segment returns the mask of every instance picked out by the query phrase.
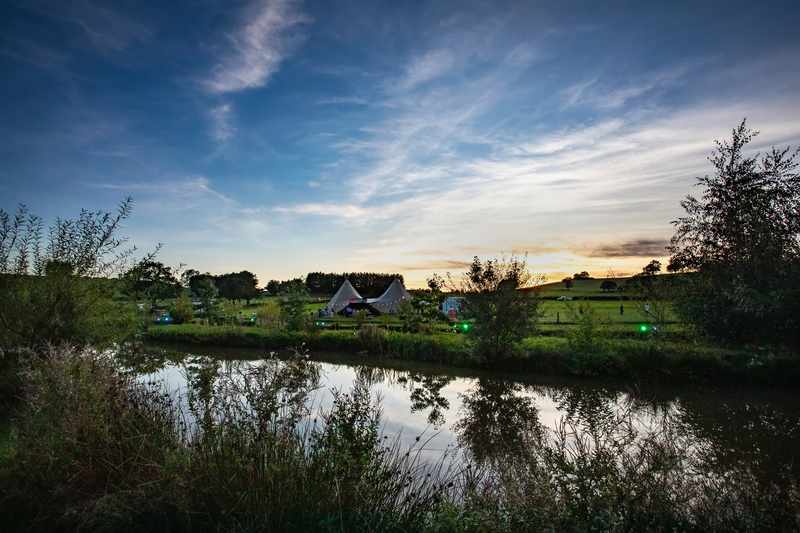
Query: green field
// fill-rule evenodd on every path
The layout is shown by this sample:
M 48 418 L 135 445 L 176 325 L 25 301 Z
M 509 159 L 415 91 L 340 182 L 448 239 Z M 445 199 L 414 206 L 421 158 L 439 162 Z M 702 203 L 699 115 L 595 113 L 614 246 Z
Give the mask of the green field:
M 562 281 L 546 283 L 540 286 L 538 290 L 540 296 L 544 298 L 565 296 L 572 297 L 598 297 L 606 296 L 612 298 L 616 296 L 625 295 L 624 291 L 620 293 L 616 291 L 607 292 L 601 290 L 600 286 L 604 281 L 609 280 L 614 281 L 619 287 L 623 287 L 630 277 L 621 277 L 619 278 L 603 278 L 580 280 L 574 280 L 571 288 L 567 289 Z

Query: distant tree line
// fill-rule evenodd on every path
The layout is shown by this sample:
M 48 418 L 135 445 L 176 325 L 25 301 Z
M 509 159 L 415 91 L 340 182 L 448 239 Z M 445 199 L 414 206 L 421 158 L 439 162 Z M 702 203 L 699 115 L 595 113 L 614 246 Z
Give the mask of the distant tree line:
M 331 273 L 313 272 L 306 275 L 305 285 L 308 291 L 313 294 L 333 295 L 346 278 L 363 297 L 375 297 L 380 296 L 394 279 L 399 279 L 403 283 L 403 276 L 395 273 L 393 274 L 366 272 L 342 273 Z
M 212 284 L 220 297 L 232 300 L 244 300 L 248 302 L 260 295 L 260 291 L 257 286 L 258 282 L 256 275 L 248 271 L 244 271 L 222 274 L 218 275 L 194 273 L 188 277 L 188 286 L 193 295 L 199 296 L 208 292 L 209 284 Z
M 307 292 L 306 284 L 302 278 L 293 278 L 293 279 L 281 281 L 275 280 L 270 280 L 265 287 L 266 291 L 271 295 L 278 295 L 293 294 Z

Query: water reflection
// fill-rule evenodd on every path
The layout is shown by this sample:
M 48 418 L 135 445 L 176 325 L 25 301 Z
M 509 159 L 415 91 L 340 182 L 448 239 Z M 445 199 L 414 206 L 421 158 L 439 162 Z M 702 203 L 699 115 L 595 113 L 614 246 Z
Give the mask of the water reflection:
M 542 432 L 537 410 L 531 397 L 525 394 L 525 389 L 521 384 L 491 378 L 479 378 L 476 385 L 469 391 L 462 395 L 462 407 L 459 421 L 455 424 L 459 443 L 477 463 L 482 463 L 495 459 L 521 454 L 532 436 L 536 436 Z
M 766 480 L 786 470 L 800 471 L 800 402 L 792 392 L 750 390 L 746 393 L 697 387 L 637 389 L 625 386 L 557 382 L 546 384 L 484 373 L 460 375 L 441 369 L 420 368 L 400 369 L 341 362 L 309 362 L 305 369 L 280 381 L 290 383 L 287 391 L 276 396 L 276 401 L 305 406 L 295 411 L 312 417 L 331 406 L 333 389 L 349 391 L 357 379 L 367 386 L 374 397 L 381 397 L 382 429 L 391 438 L 399 438 L 403 446 L 414 446 L 423 435 L 432 461 L 456 446 L 473 461 L 484 463 L 501 460 L 521 454 L 544 433 L 553 433 L 564 421 L 591 434 L 629 414 L 639 436 L 664 428 L 668 421 L 675 422 L 707 460 L 722 467 L 742 463 Z M 275 395 L 275 391 L 238 390 L 235 379 L 219 379 L 240 372 L 281 372 L 280 362 L 253 351 L 204 351 L 205 355 L 151 349 L 119 355 L 120 365 L 146 379 L 159 379 L 172 391 L 183 391 L 188 416 L 198 424 L 208 424 L 208 413 L 214 412 L 214 395 L 223 392 L 229 395 Z M 292 395 L 298 391 L 314 389 L 314 394 Z M 229 390 L 219 391 L 220 382 L 226 383 Z

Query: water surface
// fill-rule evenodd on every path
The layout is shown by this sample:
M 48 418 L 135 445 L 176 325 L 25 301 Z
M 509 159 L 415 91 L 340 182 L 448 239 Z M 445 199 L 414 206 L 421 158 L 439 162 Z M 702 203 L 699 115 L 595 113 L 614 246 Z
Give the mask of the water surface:
M 349 391 L 357 379 L 367 383 L 373 398 L 381 405 L 381 432 L 390 439 L 398 439 L 402 447 L 423 448 L 423 457 L 433 462 L 446 454 L 464 454 L 479 461 L 524 445 L 523 434 L 534 426 L 554 431 L 567 421 L 588 427 L 627 414 L 641 436 L 659 430 L 666 419 L 679 424 L 696 448 L 713 457 L 715 462 L 745 464 L 761 475 L 769 477 L 787 469 L 798 475 L 800 463 L 800 401 L 794 390 L 736 387 L 686 386 L 682 387 L 549 379 L 533 375 L 514 375 L 448 368 L 422 364 L 387 365 L 378 360 L 366 365 L 362 359 L 326 354 L 319 358 L 320 385 L 310 396 L 311 417 L 330 408 L 334 390 Z M 256 350 L 197 348 L 182 350 L 148 347 L 144 360 L 139 360 L 136 369 L 144 380 L 156 380 L 178 398 L 184 398 L 187 387 L 187 377 L 206 361 L 213 361 L 219 372 L 258 364 L 269 355 Z

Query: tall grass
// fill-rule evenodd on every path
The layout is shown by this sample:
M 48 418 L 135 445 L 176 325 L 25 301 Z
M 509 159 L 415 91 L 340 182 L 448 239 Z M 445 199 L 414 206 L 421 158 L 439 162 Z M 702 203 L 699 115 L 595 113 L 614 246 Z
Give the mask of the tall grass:
M 406 450 L 380 436 L 380 408 L 372 401 L 366 381 L 358 380 L 351 391 L 337 391 L 331 408 L 314 420 L 307 394 L 318 385 L 318 365 L 300 356 L 288 361 L 270 360 L 225 371 L 212 362 L 190 369 L 189 411 L 183 411 L 173 396 L 118 371 L 114 360 L 101 354 L 59 349 L 35 361 L 25 373 L 25 401 L 17 419 L 15 447 L 0 469 L 0 501 L 4 530 L 315 531 L 626 531 L 665 530 L 724 531 L 791 530 L 800 527 L 800 501 L 795 481 L 764 485 L 743 466 L 723 466 L 704 457 L 702 446 L 685 438 L 679 426 L 665 419 L 657 431 L 643 431 L 627 411 L 597 420 L 566 419 L 553 434 L 533 420 L 518 429 L 525 446 L 497 450 L 479 464 L 460 463 L 429 465 L 420 461 L 419 450 Z
M 230 347 L 249 347 L 271 350 L 286 349 L 303 345 L 314 351 L 333 351 L 360 354 L 368 358 L 384 357 L 401 360 L 418 361 L 469 367 L 489 367 L 499 370 L 575 376 L 597 376 L 680 382 L 744 382 L 777 384 L 793 386 L 800 381 L 800 355 L 754 348 L 727 349 L 691 341 L 674 341 L 660 336 L 633 338 L 612 338 L 605 334 L 604 326 L 589 316 L 583 324 L 567 337 L 536 336 L 524 339 L 518 346 L 519 356 L 488 364 L 477 358 L 463 335 L 449 334 L 426 334 L 386 331 L 368 324 L 358 331 L 324 331 L 314 334 L 257 328 L 187 325 L 150 327 L 147 338 L 152 341 Z

